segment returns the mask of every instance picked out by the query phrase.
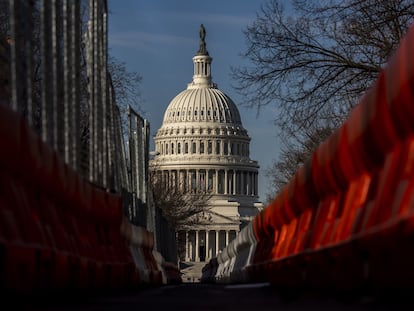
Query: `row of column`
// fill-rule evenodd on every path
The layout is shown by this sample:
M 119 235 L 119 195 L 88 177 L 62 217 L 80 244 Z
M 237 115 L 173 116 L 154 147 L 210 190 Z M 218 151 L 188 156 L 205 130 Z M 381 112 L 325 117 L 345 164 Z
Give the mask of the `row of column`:
M 191 230 L 189 231 L 181 231 L 177 234 L 181 235 L 180 240 L 184 242 L 184 251 L 181 255 L 181 260 L 189 262 L 194 262 L 207 261 L 214 257 L 218 254 L 220 250 L 225 248 L 236 236 L 237 232 L 236 230 Z
M 226 170 L 209 170 L 201 169 L 199 170 L 165 170 L 160 172 L 163 183 L 168 187 L 180 187 L 182 191 L 189 192 L 199 190 L 204 191 L 208 190 L 216 194 L 245 195 L 254 196 L 258 194 L 258 173 L 250 171 Z

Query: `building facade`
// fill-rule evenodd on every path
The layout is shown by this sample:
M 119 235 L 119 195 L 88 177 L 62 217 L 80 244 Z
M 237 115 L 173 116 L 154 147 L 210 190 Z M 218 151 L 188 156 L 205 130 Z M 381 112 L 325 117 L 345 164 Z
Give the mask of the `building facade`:
M 250 137 L 242 124 L 239 112 L 233 101 L 213 83 L 211 72 L 212 59 L 206 48 L 204 26 L 200 27 L 200 47 L 193 59 L 194 69 L 192 82 L 170 102 L 165 112 L 162 125 L 155 136 L 155 155 L 149 166 L 159 174 L 168 186 L 179 186 L 187 193 L 208 192 L 208 212 L 203 213 L 204 224 L 185 227 L 177 233 L 180 241 L 185 243 L 181 261 L 207 261 L 213 257 L 233 239 L 244 225 L 248 223 L 264 205 L 258 201 L 258 162 L 250 159 L 249 152 Z

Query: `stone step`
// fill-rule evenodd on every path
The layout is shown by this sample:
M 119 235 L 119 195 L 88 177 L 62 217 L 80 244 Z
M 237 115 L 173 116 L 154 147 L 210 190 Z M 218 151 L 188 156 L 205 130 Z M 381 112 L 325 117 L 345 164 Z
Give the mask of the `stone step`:
M 200 282 L 200 281 L 202 274 L 202 269 L 206 264 L 206 262 L 180 262 L 180 267 L 181 277 L 184 283 L 195 283 Z

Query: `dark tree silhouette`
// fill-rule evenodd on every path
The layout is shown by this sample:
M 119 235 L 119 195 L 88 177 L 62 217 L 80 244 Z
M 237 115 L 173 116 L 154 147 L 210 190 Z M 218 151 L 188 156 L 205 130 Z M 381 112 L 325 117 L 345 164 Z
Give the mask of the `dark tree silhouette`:
M 300 151 L 304 157 L 309 156 L 311 151 L 306 144 L 307 138 L 312 137 L 318 140 L 315 146 L 327 136 L 318 134 L 320 129 L 334 129 L 341 124 L 358 100 L 374 81 L 412 22 L 414 14 L 414 0 L 330 0 L 320 1 L 292 0 L 291 7 L 285 10 L 285 1 L 269 0 L 257 15 L 255 21 L 244 30 L 247 43 L 247 48 L 243 55 L 250 62 L 252 66 L 233 68 L 232 72 L 236 90 L 244 97 L 243 105 L 259 109 L 265 105 L 276 105 L 278 113 L 275 117 L 275 123 L 279 129 L 284 143 L 284 150 L 281 154 L 280 165 L 276 163 L 273 168 L 274 177 L 286 174 L 285 179 L 291 175 L 284 169 L 291 166 L 299 165 L 301 161 L 289 163 L 295 158 L 295 152 Z

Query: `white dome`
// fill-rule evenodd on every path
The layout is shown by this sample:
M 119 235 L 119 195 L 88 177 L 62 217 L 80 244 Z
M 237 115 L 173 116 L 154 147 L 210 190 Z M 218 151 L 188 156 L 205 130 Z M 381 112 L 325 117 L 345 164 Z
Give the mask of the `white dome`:
M 216 231 L 218 238 L 220 230 L 229 232 L 232 230 L 236 231 L 257 213 L 261 204 L 258 200 L 258 162 L 250 159 L 250 137 L 242 124 L 239 111 L 232 99 L 219 89 L 212 79 L 211 72 L 212 59 L 208 53 L 204 39 L 205 32 L 202 26 L 200 32 L 200 47 L 197 53 L 193 58 L 194 67 L 193 78 L 186 88 L 173 98 L 165 111 L 163 121 L 154 138 L 155 146 L 154 157 L 150 162 L 150 169 L 155 172 L 166 187 L 176 187 L 189 194 L 202 193 L 208 193 L 212 196 L 208 201 L 208 214 L 212 221 L 202 229 Z M 186 259 L 199 260 L 195 252 L 191 253 L 187 251 Z M 192 250 L 196 250 L 196 245 L 187 240 Z M 214 252 L 219 250 L 220 243 L 215 246 Z M 201 228 L 189 226 L 195 231 Z
M 241 126 L 241 120 L 239 112 L 233 101 L 223 92 L 217 88 L 209 87 L 199 87 L 185 90 L 178 94 L 170 103 L 164 114 L 163 125 L 170 123 L 206 122 L 223 123 Z

